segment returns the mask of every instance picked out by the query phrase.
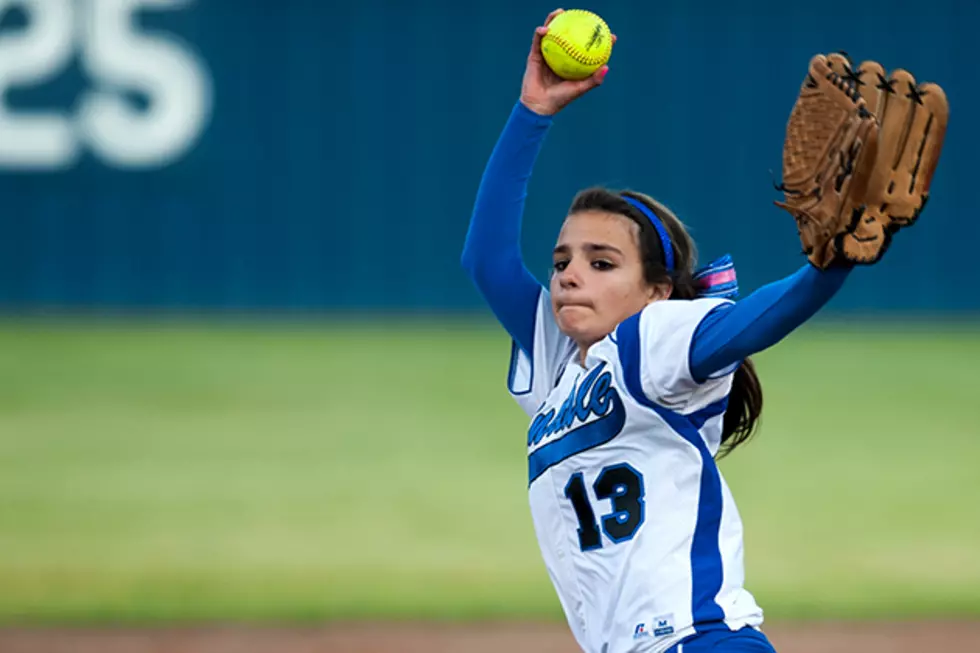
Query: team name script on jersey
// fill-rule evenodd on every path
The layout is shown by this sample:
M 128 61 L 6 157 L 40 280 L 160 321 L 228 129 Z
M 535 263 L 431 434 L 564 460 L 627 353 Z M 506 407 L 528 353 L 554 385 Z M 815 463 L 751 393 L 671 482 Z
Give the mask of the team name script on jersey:
M 585 424 L 592 415 L 601 418 L 622 414 L 622 404 L 615 389 L 612 385 L 612 373 L 605 370 L 606 362 L 602 362 L 587 374 L 579 386 L 577 381 L 568 396 L 557 410 L 553 407 L 547 411 L 539 414 L 535 417 L 529 429 L 527 443 L 530 448 L 537 445 L 544 439 Z M 619 422 L 618 427 L 611 429 L 617 432 L 622 428 L 622 420 L 613 420 Z

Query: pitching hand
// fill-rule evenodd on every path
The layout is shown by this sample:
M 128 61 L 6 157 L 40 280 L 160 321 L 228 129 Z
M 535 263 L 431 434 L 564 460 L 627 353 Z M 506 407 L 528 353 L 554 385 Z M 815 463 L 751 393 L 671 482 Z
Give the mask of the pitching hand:
M 539 26 L 535 30 L 523 80 L 520 100 L 530 110 L 541 115 L 554 115 L 572 101 L 601 84 L 608 70 L 608 66 L 602 66 L 591 76 L 582 80 L 564 80 L 554 73 L 544 60 L 541 50 L 542 37 L 547 33 L 550 22 L 565 10 L 557 9 L 548 15 L 543 26 Z M 616 36 L 612 34 L 612 39 L 615 44 Z

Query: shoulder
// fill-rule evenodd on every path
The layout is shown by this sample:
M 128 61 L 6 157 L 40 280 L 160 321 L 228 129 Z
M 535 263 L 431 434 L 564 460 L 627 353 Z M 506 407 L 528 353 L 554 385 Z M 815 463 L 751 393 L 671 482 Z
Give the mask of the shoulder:
M 623 321 L 616 329 L 616 340 L 636 341 L 635 346 L 646 349 L 662 340 L 673 341 L 680 339 L 690 339 L 700 323 L 715 309 L 734 302 L 721 298 L 699 298 L 690 300 L 664 300 L 651 303 L 637 313 Z
M 553 389 L 575 351 L 574 344 L 568 336 L 561 332 L 552 312 L 550 295 L 546 289 L 542 288 L 539 293 L 538 302 L 534 315 L 533 328 L 529 351 L 518 345 L 516 341 L 512 342 L 511 355 L 507 385 L 509 393 L 528 414 L 532 415 Z
M 652 326 L 659 324 L 671 324 L 676 326 L 689 322 L 698 322 L 717 307 L 734 303 L 730 300 L 721 298 L 699 298 L 690 300 L 667 300 L 654 302 L 645 307 L 640 314 L 641 321 Z
M 643 395 L 658 404 L 677 410 L 699 403 L 703 395 L 725 394 L 724 382 L 703 384 L 694 380 L 690 370 L 689 352 L 696 330 L 707 315 L 717 308 L 733 302 L 720 298 L 700 298 L 692 300 L 668 300 L 652 303 L 619 325 L 616 335 L 620 361 L 627 384 L 635 396 Z

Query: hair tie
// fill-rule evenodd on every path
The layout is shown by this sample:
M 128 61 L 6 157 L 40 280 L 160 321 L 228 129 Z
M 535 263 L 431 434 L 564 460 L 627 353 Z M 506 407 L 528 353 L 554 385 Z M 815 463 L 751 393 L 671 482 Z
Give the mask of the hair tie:
M 696 271 L 693 278 L 698 289 L 697 296 L 708 298 L 724 298 L 734 300 L 738 295 L 738 287 L 737 278 L 732 258 L 728 253 Z

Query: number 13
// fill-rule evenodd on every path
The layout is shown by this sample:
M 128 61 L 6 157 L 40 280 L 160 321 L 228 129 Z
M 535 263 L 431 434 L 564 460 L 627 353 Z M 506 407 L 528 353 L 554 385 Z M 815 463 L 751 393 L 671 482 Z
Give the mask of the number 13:
M 611 499 L 613 512 L 602 519 L 602 530 L 616 544 L 632 539 L 645 519 L 644 487 L 642 474 L 626 463 L 603 467 L 592 486 L 596 496 L 600 500 Z M 579 544 L 582 551 L 588 551 L 602 547 L 599 525 L 596 521 L 595 513 L 589 500 L 582 471 L 571 476 L 565 488 L 565 497 L 571 501 L 579 524 L 578 533 Z

